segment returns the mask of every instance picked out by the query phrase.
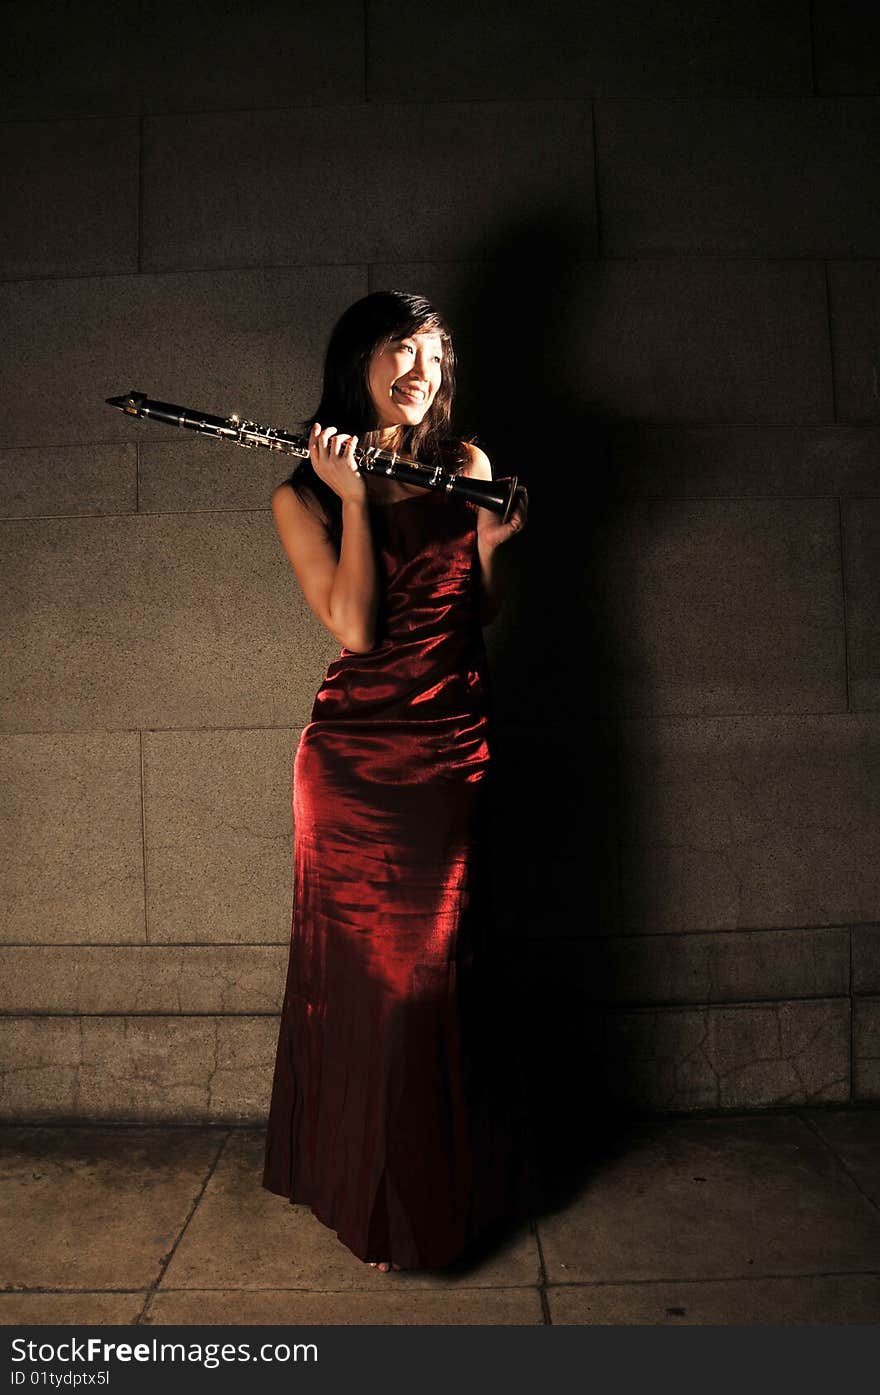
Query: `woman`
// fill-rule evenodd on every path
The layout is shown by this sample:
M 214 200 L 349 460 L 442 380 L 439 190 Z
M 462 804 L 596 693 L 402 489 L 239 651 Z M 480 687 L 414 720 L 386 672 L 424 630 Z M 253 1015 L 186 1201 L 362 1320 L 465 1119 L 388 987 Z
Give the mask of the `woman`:
M 521 486 L 509 522 L 460 498 L 356 469 L 355 448 L 374 444 L 490 480 L 490 461 L 476 445 L 448 438 L 454 382 L 454 351 L 448 326 L 425 298 L 391 291 L 370 294 L 344 312 L 327 345 L 322 398 L 309 428 L 309 458 L 271 497 L 276 528 L 310 608 L 343 647 L 330 664 L 298 746 L 293 769 L 294 881 L 291 946 L 271 1097 L 262 1186 L 310 1208 L 357 1257 L 379 1268 L 443 1268 L 522 1199 L 531 1176 L 531 1148 L 514 1099 L 504 1096 L 513 1076 L 490 978 L 486 838 L 491 713 L 483 630 L 500 603 L 494 553 L 526 523 L 527 495 Z

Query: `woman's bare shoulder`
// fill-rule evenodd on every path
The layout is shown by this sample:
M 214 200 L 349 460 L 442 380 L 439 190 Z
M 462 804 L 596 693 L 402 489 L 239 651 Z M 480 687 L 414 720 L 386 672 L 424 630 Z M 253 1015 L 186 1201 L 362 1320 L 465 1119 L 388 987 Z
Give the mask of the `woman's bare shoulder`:
M 292 509 L 296 513 L 303 515 L 313 514 L 327 527 L 329 520 L 326 511 L 314 492 L 306 486 L 302 486 L 302 491 L 296 490 L 290 480 L 285 480 L 274 488 L 271 498 L 273 513 L 278 505 L 288 512 Z
M 489 479 L 493 478 L 491 463 L 483 450 L 473 442 L 465 441 L 462 446 L 467 457 L 466 462 L 458 473 L 465 474 L 476 478 Z

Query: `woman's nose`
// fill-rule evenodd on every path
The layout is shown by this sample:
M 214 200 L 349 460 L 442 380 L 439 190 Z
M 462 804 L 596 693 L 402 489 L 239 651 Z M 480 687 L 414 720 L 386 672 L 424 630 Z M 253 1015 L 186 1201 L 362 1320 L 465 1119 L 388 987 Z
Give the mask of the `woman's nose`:
M 431 363 L 431 356 L 426 350 L 418 353 L 413 367 L 418 371 L 420 377 L 427 380 L 429 376 Z

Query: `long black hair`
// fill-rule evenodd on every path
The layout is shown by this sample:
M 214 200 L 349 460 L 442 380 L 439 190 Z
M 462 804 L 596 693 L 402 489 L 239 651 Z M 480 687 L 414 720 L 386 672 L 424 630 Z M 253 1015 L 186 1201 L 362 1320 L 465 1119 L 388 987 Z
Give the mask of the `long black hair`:
M 368 387 L 368 367 L 374 351 L 392 340 L 420 332 L 436 332 L 442 343 L 441 383 L 425 416 L 419 424 L 400 426 L 398 450 L 421 461 L 453 471 L 465 464 L 468 458 L 462 442 L 449 435 L 455 383 L 455 357 L 451 329 L 439 311 L 424 297 L 395 290 L 373 292 L 354 303 L 343 313 L 332 330 L 325 354 L 322 394 L 316 410 L 301 423 L 303 434 L 309 434 L 315 422 L 358 437 L 358 445 L 378 445 L 379 421 Z M 310 460 L 303 460 L 286 480 L 309 507 L 309 493 L 323 506 L 329 535 L 339 548 L 342 534 L 342 506 L 340 497 L 316 473 Z

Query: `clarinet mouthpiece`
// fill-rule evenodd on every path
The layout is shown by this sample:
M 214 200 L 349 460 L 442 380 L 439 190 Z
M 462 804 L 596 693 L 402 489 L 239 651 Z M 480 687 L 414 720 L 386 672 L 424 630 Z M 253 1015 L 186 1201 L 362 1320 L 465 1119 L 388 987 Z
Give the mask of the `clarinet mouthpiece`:
M 106 404 L 133 415 L 139 415 L 141 406 L 146 399 L 145 394 L 133 391 L 124 396 L 105 398 Z

